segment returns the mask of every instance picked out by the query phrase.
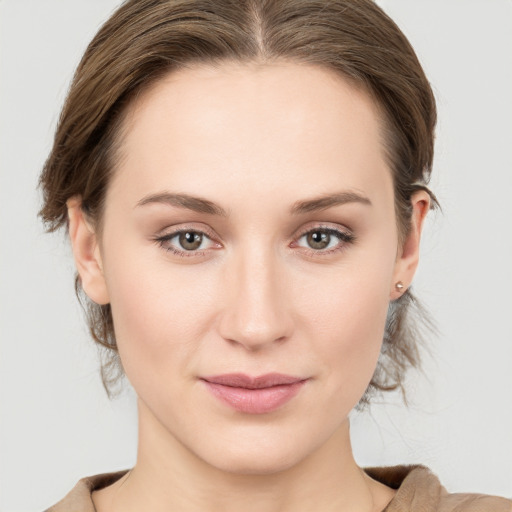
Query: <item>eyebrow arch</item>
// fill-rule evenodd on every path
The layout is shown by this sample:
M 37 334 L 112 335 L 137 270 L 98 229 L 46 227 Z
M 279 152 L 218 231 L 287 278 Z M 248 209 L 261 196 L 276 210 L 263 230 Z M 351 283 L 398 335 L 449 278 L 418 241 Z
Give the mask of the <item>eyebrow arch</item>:
M 338 206 L 354 202 L 372 206 L 371 205 L 371 201 L 367 198 L 355 192 L 347 191 L 349 192 L 341 192 L 328 195 L 324 195 L 317 198 L 295 202 L 290 210 L 291 214 L 301 214 L 324 210 L 334 206 Z
M 228 216 L 227 212 L 222 208 L 209 200 L 198 197 L 191 196 L 187 194 L 162 192 L 160 193 L 149 195 L 139 201 L 136 206 L 142 206 L 155 203 L 164 204 L 190 210 L 197 212 L 226 217 Z
M 138 202 L 136 206 L 142 206 L 156 203 L 163 204 L 191 210 L 200 213 L 227 217 L 228 213 L 221 207 L 213 202 L 203 198 L 191 196 L 187 194 L 163 192 L 162 193 L 152 194 L 145 197 Z M 334 206 L 338 206 L 355 202 L 367 205 L 371 205 L 371 201 L 367 198 L 354 192 L 341 192 L 327 195 L 316 198 L 294 202 L 289 213 L 296 215 L 324 210 Z

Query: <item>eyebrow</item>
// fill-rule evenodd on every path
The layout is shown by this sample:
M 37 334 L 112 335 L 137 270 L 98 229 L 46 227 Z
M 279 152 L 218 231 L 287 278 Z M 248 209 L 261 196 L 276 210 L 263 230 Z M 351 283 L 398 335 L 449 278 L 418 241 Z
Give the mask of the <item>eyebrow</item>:
M 324 210 L 336 206 L 343 205 L 349 203 L 359 203 L 371 206 L 371 201 L 366 197 L 352 191 L 346 191 L 322 196 L 316 198 L 295 202 L 290 211 L 293 214 L 301 214 Z
M 226 217 L 228 216 L 227 212 L 222 208 L 211 201 L 203 198 L 191 196 L 187 194 L 163 192 L 146 196 L 137 203 L 137 206 L 142 206 L 155 203 L 164 204 L 190 210 L 201 213 Z
M 137 206 L 143 206 L 156 203 L 169 205 L 194 211 L 200 213 L 227 217 L 228 213 L 221 207 L 213 202 L 203 198 L 187 195 L 189 194 L 163 192 L 146 196 L 137 203 Z M 290 209 L 290 214 L 297 215 L 324 210 L 336 206 L 343 205 L 349 203 L 358 203 L 366 205 L 372 205 L 371 201 L 366 197 L 351 191 L 345 191 L 314 198 L 295 202 Z

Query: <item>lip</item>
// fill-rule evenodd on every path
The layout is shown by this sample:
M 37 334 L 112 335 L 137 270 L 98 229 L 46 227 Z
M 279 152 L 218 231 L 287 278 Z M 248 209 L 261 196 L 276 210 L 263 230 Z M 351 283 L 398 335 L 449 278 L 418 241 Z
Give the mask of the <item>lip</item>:
M 241 373 L 233 373 L 200 378 L 208 390 L 217 398 L 238 411 L 253 414 L 261 414 L 271 412 L 279 408 L 296 396 L 308 379 L 277 373 L 271 373 L 255 377 L 251 377 Z

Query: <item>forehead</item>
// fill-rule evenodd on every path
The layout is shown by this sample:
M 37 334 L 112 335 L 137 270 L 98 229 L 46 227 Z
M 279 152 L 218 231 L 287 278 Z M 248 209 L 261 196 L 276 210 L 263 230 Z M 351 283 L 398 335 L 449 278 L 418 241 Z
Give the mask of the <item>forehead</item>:
M 381 123 L 377 108 L 368 94 L 332 71 L 313 65 L 277 62 L 262 64 L 223 63 L 217 66 L 199 65 L 172 72 L 143 93 L 129 108 L 124 123 L 121 140 L 121 163 L 113 181 L 123 181 L 125 190 L 131 180 L 137 182 L 137 189 L 150 193 L 161 187 L 190 192 L 213 190 L 220 179 L 226 185 L 249 187 L 252 191 L 265 193 L 265 187 L 271 186 L 299 194 L 300 184 L 306 181 L 312 193 L 324 193 L 333 187 L 364 189 L 367 195 L 382 189 L 383 181 L 389 182 L 390 178 L 381 141 Z

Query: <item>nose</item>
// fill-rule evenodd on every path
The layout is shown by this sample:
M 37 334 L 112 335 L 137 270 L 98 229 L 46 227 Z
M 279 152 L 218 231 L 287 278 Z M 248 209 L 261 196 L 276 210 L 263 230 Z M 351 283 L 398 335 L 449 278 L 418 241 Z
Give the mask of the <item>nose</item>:
M 220 335 L 225 339 L 243 346 L 248 350 L 257 351 L 276 342 L 283 341 L 291 336 L 293 325 L 291 313 L 291 304 L 287 297 L 286 276 L 278 255 L 272 254 L 272 250 L 264 251 L 256 249 L 233 259 L 226 271 L 225 282 L 226 300 L 222 308 L 219 329 Z

